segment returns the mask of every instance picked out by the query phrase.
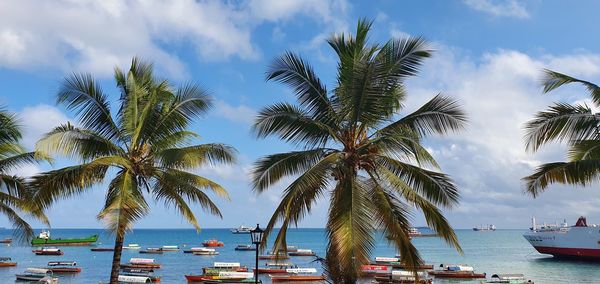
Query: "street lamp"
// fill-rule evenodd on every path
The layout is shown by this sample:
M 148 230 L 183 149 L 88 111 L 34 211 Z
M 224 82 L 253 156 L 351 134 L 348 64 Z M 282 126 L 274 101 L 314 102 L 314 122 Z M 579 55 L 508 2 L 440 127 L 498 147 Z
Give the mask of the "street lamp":
M 255 229 L 251 231 L 251 239 L 252 243 L 256 245 L 255 269 L 255 284 L 259 283 L 258 282 L 258 265 L 259 245 L 261 244 L 264 232 L 259 226 L 259 224 L 258 223 Z

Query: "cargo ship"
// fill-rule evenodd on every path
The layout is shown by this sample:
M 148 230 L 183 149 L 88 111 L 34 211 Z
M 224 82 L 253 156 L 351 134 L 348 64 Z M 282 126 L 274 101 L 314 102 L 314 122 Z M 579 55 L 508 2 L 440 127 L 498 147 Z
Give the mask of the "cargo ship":
M 596 225 L 588 225 L 585 217 L 580 217 L 574 226 L 568 226 L 566 221 L 561 224 L 544 224 L 538 227 L 535 222 L 535 218 L 532 218 L 532 226 L 529 232 L 523 235 L 526 240 L 540 253 L 553 255 L 554 257 L 561 258 L 594 259 L 600 259 L 600 226 Z
M 32 239 L 31 244 L 33 246 L 44 246 L 48 245 L 57 246 L 88 246 L 96 242 L 98 238 L 98 235 L 93 235 L 86 238 L 61 238 L 51 239 L 49 231 L 42 231 L 37 238 Z

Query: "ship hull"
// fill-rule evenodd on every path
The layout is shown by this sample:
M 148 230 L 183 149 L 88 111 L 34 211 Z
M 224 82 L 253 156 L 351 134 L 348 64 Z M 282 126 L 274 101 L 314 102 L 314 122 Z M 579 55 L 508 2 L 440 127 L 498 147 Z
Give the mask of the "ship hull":
M 523 236 L 539 253 L 551 255 L 558 258 L 593 259 L 600 259 L 600 227 L 563 227 L 558 230 L 544 231 L 530 231 Z
M 85 238 L 58 239 L 54 239 L 34 238 L 31 242 L 31 246 L 89 246 L 97 241 L 98 237 L 97 235 L 92 235 L 91 237 Z

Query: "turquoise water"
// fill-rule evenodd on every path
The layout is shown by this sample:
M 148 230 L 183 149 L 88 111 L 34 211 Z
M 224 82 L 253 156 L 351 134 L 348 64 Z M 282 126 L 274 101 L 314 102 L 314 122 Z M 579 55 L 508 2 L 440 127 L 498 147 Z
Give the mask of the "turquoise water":
M 479 272 L 485 272 L 489 275 L 496 273 L 524 273 L 527 278 L 539 283 L 600 283 L 600 263 L 594 263 L 558 260 L 538 254 L 522 237 L 524 230 L 500 230 L 493 232 L 475 232 L 471 230 L 456 230 L 465 254 L 460 255 L 437 238 L 416 238 L 412 241 L 419 249 L 425 261 L 437 265 L 444 263 L 463 263 L 471 265 Z M 197 256 L 181 252 L 165 253 L 161 255 L 144 255 L 134 251 L 123 250 L 123 261 L 133 257 L 151 257 L 164 266 L 156 272 L 162 276 L 162 283 L 185 283 L 184 274 L 200 274 L 203 266 L 211 266 L 214 261 L 239 262 L 250 267 L 254 267 L 254 251 L 233 251 L 236 244 L 250 244 L 250 236 L 246 234 L 233 234 L 227 229 L 204 229 L 199 235 L 193 230 L 170 230 L 139 229 L 127 235 L 125 243 L 137 243 L 144 247 L 155 247 L 164 245 L 197 246 L 205 239 L 216 238 L 225 243 L 225 247 L 218 249 L 220 256 Z M 63 247 L 64 256 L 35 256 L 31 251 L 31 246 L 13 244 L 0 247 L 0 256 L 7 256 L 18 262 L 18 266 L 13 268 L 0 268 L 0 283 L 13 283 L 14 275 L 29 267 L 44 267 L 48 261 L 60 260 L 65 261 L 77 261 L 83 272 L 71 277 L 61 277 L 60 283 L 97 283 L 108 279 L 110 268 L 112 252 L 91 252 L 89 247 Z M 320 255 L 324 255 L 325 241 L 323 229 L 292 229 L 288 234 L 288 244 L 302 248 L 311 249 Z M 52 233 L 53 237 L 81 237 L 100 233 L 99 247 L 112 247 L 112 236 L 101 230 L 79 229 L 54 229 Z M 385 239 L 380 239 L 372 256 L 394 256 L 395 252 L 386 244 Z M 288 260 L 302 267 L 320 267 L 309 257 L 296 257 Z M 478 283 L 481 281 L 446 281 L 436 280 L 435 283 Z M 10 235 L 10 230 L 2 230 L 0 234 L 0 239 Z M 264 277 L 263 281 L 268 281 L 268 277 Z

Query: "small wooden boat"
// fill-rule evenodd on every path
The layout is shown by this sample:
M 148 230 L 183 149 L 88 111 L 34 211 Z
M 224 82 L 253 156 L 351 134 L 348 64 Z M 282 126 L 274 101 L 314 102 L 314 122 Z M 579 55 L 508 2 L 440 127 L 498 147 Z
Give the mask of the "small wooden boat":
M 286 270 L 287 275 L 270 275 L 272 282 L 293 282 L 297 281 L 308 282 L 320 282 L 326 280 L 326 277 L 323 275 L 309 275 L 317 272 L 316 268 L 291 268 Z
M 392 267 L 384 265 L 361 265 L 361 270 L 362 276 L 371 277 L 377 276 L 380 275 L 386 275 L 391 274 L 392 268 Z
M 110 252 L 114 251 L 114 248 L 91 248 L 90 250 L 94 252 Z
M 409 269 L 409 267 L 405 264 L 401 262 L 399 258 L 395 257 L 376 257 L 374 262 L 370 264 L 373 265 L 383 265 L 395 268 L 402 269 Z M 421 264 L 415 269 L 420 270 L 429 270 L 433 269 L 433 265 L 429 264 Z
M 201 248 L 198 250 L 194 250 L 193 249 L 192 254 L 197 255 L 216 255 L 220 254 L 214 249 L 205 248 Z
M 184 250 L 183 252 L 186 253 L 193 253 L 194 251 L 198 251 L 206 249 L 207 248 L 201 247 L 193 247 L 188 250 Z
M 316 253 L 309 249 L 298 249 L 294 252 L 288 252 L 289 256 L 316 256 Z
M 54 277 L 53 276 L 52 272 L 42 268 L 27 268 L 24 273 L 16 274 L 16 281 L 23 281 L 43 283 L 58 283 L 58 278 Z
M 127 273 L 149 273 L 154 272 L 154 269 L 150 268 L 122 268 L 121 271 Z
M 393 270 L 390 274 L 386 275 L 381 275 L 375 276 L 375 282 L 384 284 L 391 283 L 401 283 L 412 284 L 416 283 L 421 284 L 427 284 L 432 283 L 432 279 L 426 277 L 427 275 L 423 272 L 417 272 L 418 282 L 414 273 L 410 271 L 400 270 Z
M 201 282 L 218 280 L 241 281 L 253 279 L 254 275 L 253 273 L 243 272 L 222 271 L 217 275 L 185 275 L 185 278 L 190 282 Z M 233 282 L 228 282 L 231 283 Z
M 202 243 L 203 246 L 206 247 L 223 247 L 224 245 L 224 243 L 219 241 L 215 239 L 210 239 L 212 240 L 207 240 Z
M 487 274 L 483 273 L 475 273 L 473 267 L 465 265 L 443 265 L 443 264 L 439 266 L 444 268 L 441 270 L 432 270 L 428 271 L 428 274 L 437 278 L 449 278 L 466 279 L 485 278 Z
M 0 239 L 0 244 L 11 244 L 12 242 L 12 238 L 5 238 L 1 240 Z
M 128 245 L 123 247 L 123 249 L 128 250 L 140 250 L 141 248 L 139 244 L 128 244 Z
M 161 247 L 162 251 L 167 252 L 175 252 L 180 250 L 181 249 L 177 246 L 171 245 L 165 245 Z
M 61 273 L 77 273 L 81 272 L 81 268 L 77 267 L 76 268 L 77 263 L 73 261 L 54 261 L 52 262 L 48 262 L 48 265 L 47 270 L 51 271 L 51 272 L 56 274 Z
M 153 271 L 144 271 L 126 270 L 128 271 L 122 270 L 119 274 L 119 276 L 124 276 L 139 277 L 146 278 L 151 281 L 149 282 L 144 282 L 147 283 L 157 283 L 161 282 L 161 277 L 156 275 L 154 275 Z
M 219 273 L 224 271 L 235 272 L 248 272 L 248 268 L 245 266 L 241 266 L 240 262 L 214 262 L 212 267 L 204 267 L 203 270 L 203 274 L 206 275 L 219 275 Z
M 147 269 L 160 269 L 162 265 L 155 263 L 154 264 L 154 259 L 140 258 L 131 258 L 129 263 L 120 265 L 121 268 L 130 269 L 140 269 L 138 268 Z
M 530 280 L 526 280 L 524 275 L 522 274 L 496 274 L 492 275 L 491 280 L 489 281 L 482 282 L 482 284 L 496 284 L 500 283 L 511 284 L 532 284 L 534 283 Z
M 295 252 L 299 249 L 295 246 L 287 246 L 286 249 L 287 252 Z
M 235 284 L 240 284 L 255 283 L 255 279 L 251 279 L 235 280 L 231 280 L 224 279 L 220 280 L 209 280 L 201 281 L 201 283 L 208 284 L 218 284 L 222 283 Z M 262 281 L 260 280 L 259 279 L 257 283 L 261 283 L 262 284 Z
M 140 250 L 139 253 L 142 254 L 162 254 L 164 252 L 162 248 L 148 248 L 145 250 Z
M 274 260 L 289 259 L 289 257 L 287 254 L 283 254 L 279 253 L 280 254 L 273 254 L 263 255 L 259 255 L 258 259 L 265 260 Z
M 234 249 L 237 251 L 256 251 L 256 247 L 251 245 L 239 245 Z
M 12 262 L 12 259 L 9 257 L 0 257 L 0 267 L 12 267 L 17 266 L 17 264 L 16 262 Z
M 143 276 L 125 275 L 119 275 L 118 278 L 118 282 L 121 283 L 153 283 L 150 277 Z
M 283 274 L 287 273 L 286 269 L 289 269 L 294 268 L 293 264 L 289 263 L 283 263 L 277 262 L 271 263 L 267 262 L 265 266 L 267 267 L 259 267 L 258 270 L 254 269 L 252 270 L 256 273 L 261 274 Z
M 32 250 L 33 253 L 37 255 L 62 255 L 64 254 L 60 249 L 52 247 L 43 247 L 43 248 L 35 250 Z

